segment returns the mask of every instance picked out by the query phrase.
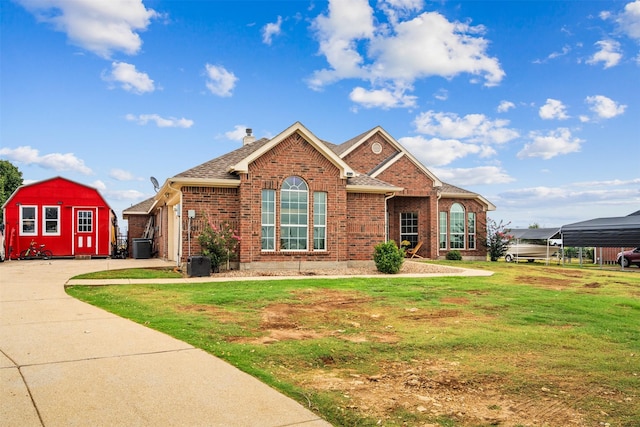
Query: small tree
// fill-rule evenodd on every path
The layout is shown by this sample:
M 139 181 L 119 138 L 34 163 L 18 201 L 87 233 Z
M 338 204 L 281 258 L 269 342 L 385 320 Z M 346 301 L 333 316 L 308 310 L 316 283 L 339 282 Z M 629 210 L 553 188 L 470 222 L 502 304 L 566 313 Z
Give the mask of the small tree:
M 508 228 L 509 223 L 504 224 L 502 220 L 498 223 L 494 220 L 487 218 L 486 240 L 485 244 L 488 250 L 491 261 L 496 261 L 503 256 L 507 252 L 509 244 L 514 237 L 508 233 L 509 229 Z
M 237 231 L 232 228 L 229 223 L 225 222 L 218 226 L 212 222 L 210 218 L 207 218 L 207 224 L 202 233 L 197 237 L 202 249 L 202 255 L 210 258 L 211 262 L 212 271 L 219 271 L 220 266 L 237 257 L 237 251 L 241 238 L 237 235 Z
M 17 167 L 7 160 L 0 160 L 0 205 L 1 207 L 17 188 L 23 184 L 22 172 Z M 0 209 L 0 223 L 3 223 L 3 213 Z
M 405 251 L 396 245 L 395 241 L 392 240 L 387 242 L 381 243 L 374 247 L 374 260 L 377 270 L 383 273 L 390 274 L 396 274 L 400 269 L 404 261 L 405 255 Z

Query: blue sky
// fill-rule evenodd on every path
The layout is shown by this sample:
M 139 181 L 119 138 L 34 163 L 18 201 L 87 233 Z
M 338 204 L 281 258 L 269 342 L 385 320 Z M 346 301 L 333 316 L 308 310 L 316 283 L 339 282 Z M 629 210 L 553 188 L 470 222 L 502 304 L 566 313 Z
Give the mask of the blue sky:
M 549 228 L 596 217 L 623 216 L 640 209 L 640 1 L 504 1 L 338 0 L 334 1 L 100 0 L 1 0 L 0 5 L 0 157 L 19 167 L 26 182 L 61 176 L 98 188 L 119 216 L 124 209 L 155 194 L 149 176 L 160 181 L 241 146 L 244 129 L 250 126 L 257 138 L 274 136 L 298 120 L 322 139 L 339 144 L 379 124 L 443 181 L 481 194 L 498 207 L 489 217 L 522 228 L 535 223 Z

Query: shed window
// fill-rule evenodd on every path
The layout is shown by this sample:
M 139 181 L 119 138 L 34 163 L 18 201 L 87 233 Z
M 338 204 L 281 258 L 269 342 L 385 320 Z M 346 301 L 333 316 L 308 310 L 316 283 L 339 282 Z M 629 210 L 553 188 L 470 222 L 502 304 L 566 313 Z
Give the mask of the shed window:
M 37 206 L 21 206 L 20 211 L 20 235 L 37 235 Z
M 43 206 L 43 235 L 60 235 L 60 206 Z

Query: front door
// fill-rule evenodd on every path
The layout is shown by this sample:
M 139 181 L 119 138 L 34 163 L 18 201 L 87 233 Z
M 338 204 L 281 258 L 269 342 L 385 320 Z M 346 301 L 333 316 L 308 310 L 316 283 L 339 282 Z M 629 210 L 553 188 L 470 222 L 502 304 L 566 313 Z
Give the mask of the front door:
M 74 239 L 75 255 L 89 255 L 96 254 L 97 237 L 96 230 L 96 219 L 97 214 L 96 209 L 90 208 L 78 208 L 75 212 Z

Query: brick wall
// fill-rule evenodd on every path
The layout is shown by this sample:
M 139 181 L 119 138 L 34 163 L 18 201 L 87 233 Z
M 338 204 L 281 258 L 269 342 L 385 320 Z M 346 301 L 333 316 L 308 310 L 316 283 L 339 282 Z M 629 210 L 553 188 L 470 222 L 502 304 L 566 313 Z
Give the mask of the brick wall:
M 450 226 L 449 213 L 451 207 L 454 203 L 458 203 L 463 206 L 465 213 L 465 234 L 467 225 L 467 213 L 472 212 L 476 213 L 476 250 L 471 250 L 465 249 L 460 251 L 463 256 L 482 259 L 486 258 L 487 250 L 483 240 L 486 238 L 486 223 L 487 217 L 483 205 L 474 199 L 466 199 L 442 198 L 439 202 L 439 211 L 447 212 L 447 225 Z M 450 249 L 441 250 L 439 255 L 443 258 Z M 467 237 L 465 237 L 465 248 L 468 244 Z
M 386 159 L 398 154 L 398 150 L 379 134 L 375 134 L 370 138 L 363 142 L 351 152 L 343 158 L 355 171 L 367 173 L 383 162 Z M 371 146 L 375 143 L 379 143 L 382 149 L 381 153 L 374 153 Z
M 376 178 L 405 189 L 397 195 L 410 196 L 429 196 L 433 194 L 434 184 L 433 180 L 431 179 L 406 156 L 404 156 L 397 161 L 390 167 L 379 174 Z
M 150 216 L 148 215 L 131 215 L 127 217 L 128 227 L 128 236 L 127 236 L 129 252 L 129 256 L 133 258 L 133 238 L 141 238 L 143 235 L 148 221 Z
M 348 193 L 347 198 L 347 246 L 349 253 L 349 259 L 361 261 L 373 259 L 374 246 L 385 241 L 385 196 L 381 194 L 355 193 Z
M 434 258 L 437 256 L 433 250 L 431 242 L 435 239 L 437 242 L 437 234 L 433 231 L 437 228 L 432 214 L 431 205 L 431 198 L 421 197 L 405 197 L 397 196 L 389 200 L 389 233 L 390 239 L 395 241 L 399 246 L 401 242 L 400 235 L 400 213 L 418 213 L 418 242 L 422 241 L 423 245 L 417 253 L 424 258 Z
M 182 200 L 180 221 L 182 226 L 182 242 L 181 261 L 185 263 L 189 254 L 198 256 L 201 252 L 201 247 L 198 241 L 198 237 L 208 224 L 219 226 L 224 223 L 237 230 L 239 226 L 239 217 L 240 205 L 239 192 L 237 188 L 224 188 L 189 186 L 184 186 L 182 190 Z M 195 210 L 195 217 L 189 220 L 188 215 L 189 210 Z

